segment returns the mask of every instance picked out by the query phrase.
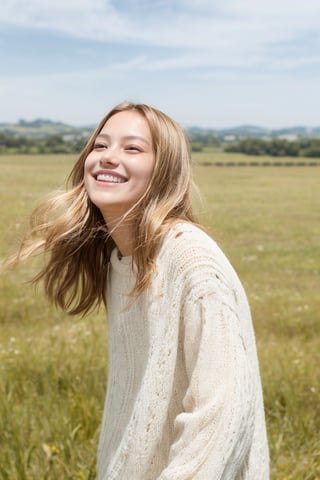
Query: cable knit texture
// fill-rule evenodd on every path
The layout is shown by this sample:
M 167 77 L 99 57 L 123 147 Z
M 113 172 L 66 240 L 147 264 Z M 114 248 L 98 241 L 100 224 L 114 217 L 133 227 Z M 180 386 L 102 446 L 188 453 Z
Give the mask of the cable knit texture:
M 118 258 L 116 249 L 112 254 L 107 289 L 109 360 L 108 386 L 98 452 L 98 480 L 267 480 L 269 476 L 268 450 L 261 385 L 254 334 L 246 295 L 234 270 L 221 250 L 209 236 L 193 225 L 182 223 L 174 226 L 166 236 L 157 259 L 157 268 L 151 287 L 129 306 L 129 294 L 135 282 L 135 271 L 131 257 Z

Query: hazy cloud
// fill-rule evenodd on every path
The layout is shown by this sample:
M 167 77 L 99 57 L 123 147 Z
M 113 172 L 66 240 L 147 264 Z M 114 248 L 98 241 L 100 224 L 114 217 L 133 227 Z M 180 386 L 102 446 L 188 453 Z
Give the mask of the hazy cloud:
M 199 104 L 199 112 L 204 111 L 210 97 L 215 106 L 225 95 L 249 117 L 270 109 L 271 105 L 267 98 L 277 99 L 278 106 L 284 103 L 282 114 L 299 106 L 307 113 L 313 107 L 315 119 L 318 101 L 314 94 L 319 77 L 320 51 L 320 0 L 223 0 L 156 0 L 152 1 L 142 0 L 27 0 L 2 0 L 0 12 L 0 36 L 2 40 L 2 69 L 10 68 L 1 80 L 4 105 L 9 93 L 20 99 L 17 107 L 36 111 L 36 105 L 19 94 L 27 88 L 31 98 L 45 98 L 52 111 L 56 104 L 50 97 L 50 89 L 54 90 L 69 109 L 75 111 L 76 97 L 75 86 L 93 99 L 93 94 L 88 94 L 88 85 L 94 84 L 98 93 L 113 98 L 117 95 L 133 97 L 137 91 L 150 98 L 157 98 L 166 104 L 178 104 L 178 96 L 184 94 L 191 99 L 189 92 L 198 93 L 191 98 L 194 103 L 193 114 Z M 27 57 L 21 57 L 22 42 L 15 49 L 16 63 L 13 68 L 10 56 L 11 45 L 5 45 L 5 32 L 24 30 L 27 39 L 28 31 L 46 39 L 50 33 L 52 62 L 43 47 L 37 61 L 33 58 L 34 44 L 30 43 Z M 293 96 L 290 106 L 283 96 L 289 94 Z M 311 101 L 303 100 L 304 92 L 313 97 Z M 303 84 L 298 81 L 302 75 L 305 79 Z M 63 41 L 68 46 L 67 53 L 63 46 Z M 223 115 L 228 113 L 223 104 Z M 14 33 L 9 40 L 14 43 Z M 167 89 L 162 91 L 166 81 Z M 58 46 L 54 49 L 55 39 Z M 266 98 L 264 106 L 262 96 Z
M 320 18 L 320 2 L 313 0 L 306 0 L 302 2 L 270 0 L 248 0 L 200 1 L 186 0 L 144 2 L 138 1 L 113 1 L 97 0 L 93 3 L 89 0 L 61 0 L 53 1 L 29 0 L 25 3 L 20 0 L 3 0 L 0 12 L 0 24 L 21 26 L 39 29 L 47 29 L 76 37 L 123 43 L 130 42 L 138 45 L 143 44 L 171 48 L 215 49 L 232 47 L 236 50 L 242 50 L 251 43 L 256 45 L 256 49 L 274 42 L 294 39 L 300 32 L 314 30 L 315 35 L 319 36 Z

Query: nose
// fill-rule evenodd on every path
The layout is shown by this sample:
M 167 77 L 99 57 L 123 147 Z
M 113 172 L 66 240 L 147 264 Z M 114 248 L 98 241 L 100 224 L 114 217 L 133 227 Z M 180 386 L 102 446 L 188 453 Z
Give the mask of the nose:
M 102 166 L 109 165 L 118 166 L 120 162 L 117 155 L 115 150 L 110 148 L 104 150 L 103 151 L 100 158 L 100 165 Z

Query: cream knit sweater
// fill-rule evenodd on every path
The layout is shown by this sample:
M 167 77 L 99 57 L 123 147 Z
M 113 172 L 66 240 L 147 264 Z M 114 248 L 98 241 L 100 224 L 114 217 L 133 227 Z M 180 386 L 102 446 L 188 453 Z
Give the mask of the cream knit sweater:
M 98 453 L 98 480 L 265 480 L 269 478 L 268 451 L 261 386 L 255 341 L 247 299 L 238 277 L 225 256 L 213 240 L 195 226 L 185 223 L 174 226 L 166 236 L 157 259 L 157 269 L 151 288 L 143 294 L 128 308 L 129 294 L 136 280 L 131 257 L 118 258 L 116 250 L 112 252 L 107 290 L 109 357 L 108 385 Z

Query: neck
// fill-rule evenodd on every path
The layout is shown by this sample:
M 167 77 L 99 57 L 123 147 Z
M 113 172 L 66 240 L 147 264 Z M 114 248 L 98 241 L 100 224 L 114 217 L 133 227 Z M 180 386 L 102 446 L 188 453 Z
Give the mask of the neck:
M 106 223 L 111 236 L 115 243 L 122 257 L 123 256 L 131 256 L 133 252 L 133 240 L 132 227 L 129 222 L 123 221 L 119 221 L 119 219 L 113 220 L 109 219 Z

